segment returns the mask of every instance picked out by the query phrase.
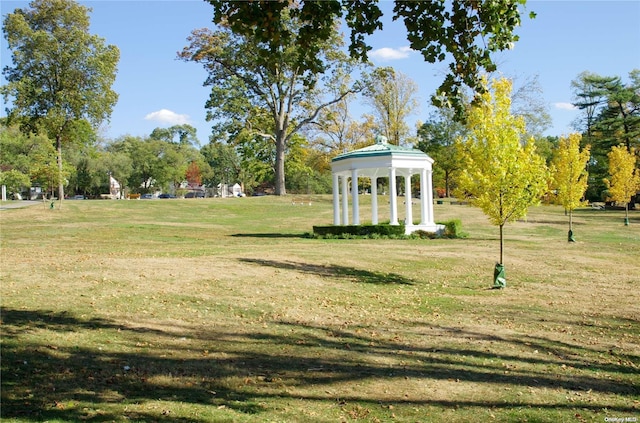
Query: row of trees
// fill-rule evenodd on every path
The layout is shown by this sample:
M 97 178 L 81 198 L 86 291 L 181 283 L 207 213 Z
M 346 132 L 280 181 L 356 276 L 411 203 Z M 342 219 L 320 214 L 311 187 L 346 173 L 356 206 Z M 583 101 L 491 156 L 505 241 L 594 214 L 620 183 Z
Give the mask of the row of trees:
M 10 106 L 3 130 L 4 143 L 2 163 L 3 179 L 57 186 L 61 199 L 66 182 L 75 192 L 96 193 L 104 189 L 110 172 L 134 191 L 171 188 L 195 175 L 208 184 L 242 181 L 248 189 L 270 185 L 278 195 L 288 190 L 323 192 L 329 189 L 329 163 L 334 154 L 366 145 L 379 132 L 395 143 L 413 144 L 430 154 L 437 162 L 435 181 L 449 195 L 464 161 L 455 150 L 455 140 L 469 136 L 463 119 L 473 107 L 483 102 L 487 87 L 481 80 L 482 71 L 495 69 L 488 53 L 507 47 L 518 38 L 511 31 L 520 23 L 520 1 L 442 4 L 438 2 L 396 3 L 394 17 L 405 21 L 412 48 L 421 51 L 427 61 L 441 61 L 451 57 L 450 73 L 431 100 L 439 107 L 413 138 L 405 118 L 416 110 L 415 83 L 391 68 L 372 69 L 364 60 L 368 49 L 362 36 L 379 28 L 381 12 L 373 2 L 343 4 L 337 0 L 318 2 L 212 2 L 216 28 L 194 30 L 179 58 L 202 65 L 209 72 L 205 84 L 211 87 L 211 96 L 205 105 L 213 130 L 210 143 L 199 149 L 195 131 L 187 126 L 156 130 L 145 138 L 127 136 L 108 142 L 97 142 L 96 126 L 108 117 L 118 96 L 109 89 L 115 76 L 118 57 L 117 47 L 105 45 L 103 40 L 88 33 L 88 9 L 70 0 L 34 0 L 27 9 L 18 9 L 4 19 L 3 31 L 13 52 L 13 65 L 4 69 L 8 84 L 1 89 Z M 620 79 L 584 74 L 575 81 L 576 105 L 585 111 L 582 146 L 592 145 L 588 199 L 602 199 L 607 193 L 604 180 L 609 168 L 608 151 L 622 139 L 629 152 L 638 143 L 638 71 L 634 71 L 627 86 Z M 510 97 L 511 112 L 524 119 L 526 138 L 533 135 L 538 152 L 550 163 L 558 138 L 540 136 L 551 120 L 537 94 L 536 80 L 523 83 Z M 356 122 L 350 115 L 350 102 L 360 93 L 367 99 L 373 113 Z M 344 53 L 338 24 L 343 17 L 352 30 L 348 55 Z M 38 165 L 18 164 L 25 150 Z M 17 148 L 37 144 L 37 149 Z M 48 139 L 55 151 L 45 148 Z M 53 157 L 58 173 L 53 172 Z
M 579 145 L 590 152 L 587 167 L 589 175 L 584 199 L 591 201 L 609 201 L 614 197 L 605 181 L 619 164 L 610 162 L 609 155 L 613 148 L 622 144 L 628 153 L 638 152 L 640 145 L 640 70 L 634 70 L 629 73 L 629 81 L 625 84 L 621 77 L 604 77 L 586 72 L 579 75 L 571 84 L 574 91 L 574 106 L 582 112 L 573 124 L 577 133 L 581 134 Z M 462 163 L 456 155 L 454 142 L 458 138 L 467 136 L 468 131 L 466 126 L 455 118 L 452 110 L 441 108 L 430 115 L 428 120 L 419 127 L 417 133 L 418 140 L 417 147 L 431 155 L 438 165 L 434 169 L 434 183 L 443 189 L 442 195 L 450 195 L 454 187 L 454 175 L 461 167 Z M 541 136 L 550 124 L 550 118 L 535 95 L 539 88 L 534 79 L 525 83 L 512 93 L 511 109 L 514 114 L 523 118 L 527 136 L 534 138 L 538 153 L 550 164 L 562 141 L 558 136 Z
M 465 135 L 456 138 L 453 147 L 460 164 L 453 177 L 456 185 L 455 195 L 467 199 L 482 210 L 493 224 L 499 227 L 500 255 L 494 270 L 494 287 L 503 289 L 506 285 L 503 257 L 504 225 L 525 216 L 529 207 L 540 202 L 543 196 L 551 191 L 553 200 L 562 205 L 569 214 L 569 226 L 568 241 L 574 241 L 572 227 L 572 211 L 581 204 L 587 185 L 588 174 L 587 169 L 590 158 L 590 146 L 580 147 L 582 136 L 577 133 L 561 138 L 553 150 L 550 165 L 536 150 L 535 138 L 527 135 L 525 119 L 512 113 L 511 92 L 511 82 L 505 78 L 493 81 L 482 96 L 482 101 L 470 108 L 465 127 Z M 630 197 L 640 190 L 640 172 L 636 167 L 635 148 L 622 143 L 611 149 L 608 155 L 610 179 L 605 180 L 612 199 L 627 204 Z M 628 224 L 628 207 L 625 223 Z

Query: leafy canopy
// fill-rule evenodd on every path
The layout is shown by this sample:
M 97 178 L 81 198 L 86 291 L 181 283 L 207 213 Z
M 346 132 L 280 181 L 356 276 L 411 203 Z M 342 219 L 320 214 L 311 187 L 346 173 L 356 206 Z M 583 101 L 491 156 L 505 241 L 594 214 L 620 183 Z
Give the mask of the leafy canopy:
M 459 141 L 457 145 L 463 161 L 463 169 L 458 176 L 457 195 L 467 196 L 472 204 L 479 207 L 493 224 L 500 227 L 500 263 L 503 263 L 503 226 L 507 223 L 525 216 L 529 207 L 538 204 L 547 187 L 547 169 L 544 159 L 536 153 L 533 138 L 523 146 L 520 140 L 526 130 L 524 118 L 511 115 L 511 82 L 505 78 L 493 81 L 491 87 L 493 94 L 487 89 L 482 96 L 482 102 L 470 109 L 467 124 L 469 131 L 464 141 Z
M 467 196 L 472 204 L 481 208 L 492 224 L 500 227 L 500 263 L 503 263 L 503 226 L 507 223 L 525 216 L 529 207 L 538 203 L 547 186 L 547 169 L 544 159 L 536 153 L 533 138 L 523 146 L 520 141 L 526 129 L 524 119 L 511 115 L 510 108 L 511 82 L 505 78 L 493 81 L 491 88 L 493 92 L 487 91 L 482 95 L 482 103 L 470 109 L 467 125 L 469 130 L 466 140 L 457 142 L 463 162 L 463 169 L 458 176 L 457 195 Z
M 262 144 L 266 138 L 275 145 L 275 192 L 279 195 L 285 195 L 285 159 L 293 145 L 295 136 L 318 117 L 322 110 L 361 90 L 363 86 L 355 83 L 337 92 L 329 90 L 331 75 L 350 75 L 358 64 L 341 51 L 342 43 L 335 22 L 328 28 L 326 36 L 314 45 L 314 60 L 319 66 L 305 67 L 301 61 L 308 53 L 300 44 L 266 42 L 258 29 L 242 32 L 234 32 L 232 23 L 224 22 L 215 30 L 203 29 L 195 30 L 188 39 L 189 43 L 178 56 L 184 60 L 200 63 L 209 74 L 204 84 L 211 87 L 211 94 L 206 104 L 208 120 L 214 121 L 214 131 L 235 143 L 239 139 L 247 140 L 243 144 Z M 305 24 L 298 15 L 285 8 L 276 8 L 278 15 L 277 19 L 284 31 L 291 34 L 304 32 Z M 247 3 L 250 9 L 258 3 Z
M 432 101 L 439 106 L 449 102 L 461 115 L 464 109 L 462 94 L 464 85 L 476 90 L 483 90 L 479 74 L 484 70 L 491 71 L 497 69 L 490 56 L 492 52 L 510 48 L 519 37 L 513 31 L 521 22 L 520 6 L 525 5 L 525 0 L 510 0 L 458 1 L 449 2 L 437 1 L 401 1 L 397 0 L 393 10 L 393 20 L 404 20 L 411 49 L 422 52 L 425 61 L 432 63 L 450 60 L 448 64 L 449 72 Z M 319 46 L 330 37 L 336 19 L 344 18 L 351 31 L 349 49 L 351 56 L 365 61 L 371 47 L 366 44 L 365 37 L 382 28 L 381 18 L 383 14 L 376 1 L 358 0 L 330 0 L 316 1 L 302 0 L 297 2 L 260 0 L 248 2 L 236 2 L 208 0 L 214 6 L 214 23 L 227 25 L 234 33 L 252 37 L 268 46 L 267 51 L 273 54 L 279 51 L 283 46 L 296 45 L 300 47 L 296 62 L 300 68 L 314 73 L 323 71 L 324 65 L 318 58 Z M 283 19 L 283 10 L 303 24 L 295 32 Z
M 628 203 L 633 195 L 640 191 L 640 171 L 636 167 L 636 153 L 634 148 L 628 150 L 625 145 L 613 146 L 608 155 L 609 161 L 609 170 L 610 178 L 605 179 L 605 183 L 608 188 L 609 196 L 613 201 L 624 203 Z
M 557 202 L 563 206 L 565 210 L 571 211 L 578 207 L 582 204 L 582 199 L 588 185 L 588 173 L 586 169 L 587 164 L 590 158 L 590 146 L 586 146 L 581 152 L 580 147 L 582 136 L 576 132 L 566 137 L 561 137 L 557 147 L 554 151 L 552 163 L 553 187 L 556 191 L 556 196 Z
M 85 119 L 96 126 L 109 117 L 118 97 L 110 88 L 115 80 L 119 51 L 115 46 L 105 44 L 103 39 L 89 33 L 89 9 L 70 0 L 34 0 L 28 9 L 18 9 L 4 18 L 3 30 L 12 54 L 12 66 L 7 66 L 2 70 L 8 82 L 2 89 L 3 96 L 12 98 L 9 118 L 23 118 L 33 129 L 42 125 L 47 129 L 51 138 L 56 140 L 62 128 L 76 120 Z

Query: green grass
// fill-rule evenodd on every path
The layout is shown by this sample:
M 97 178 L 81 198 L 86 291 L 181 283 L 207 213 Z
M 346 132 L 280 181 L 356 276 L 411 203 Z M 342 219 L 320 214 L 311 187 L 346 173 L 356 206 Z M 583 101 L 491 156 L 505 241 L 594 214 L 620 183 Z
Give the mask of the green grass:
M 506 290 L 490 290 L 498 248 L 497 231 L 477 209 L 447 203 L 435 207 L 436 220 L 460 219 L 467 238 L 422 240 L 311 239 L 305 236 L 313 226 L 331 224 L 333 214 L 330 196 L 317 196 L 311 206 L 292 205 L 289 198 L 268 197 L 232 199 L 133 201 L 68 201 L 55 211 L 41 206 L 1 211 L 2 407 L 2 421 L 21 422 L 113 421 L 166 422 L 505 421 L 603 421 L 607 418 L 640 418 L 640 215 L 632 211 L 630 227 L 623 226 L 623 212 L 579 210 L 574 214 L 576 244 L 567 244 L 568 219 L 560 208 L 547 206 L 532 209 L 527 219 L 505 227 Z M 362 217 L 369 213 L 367 197 L 361 200 Z

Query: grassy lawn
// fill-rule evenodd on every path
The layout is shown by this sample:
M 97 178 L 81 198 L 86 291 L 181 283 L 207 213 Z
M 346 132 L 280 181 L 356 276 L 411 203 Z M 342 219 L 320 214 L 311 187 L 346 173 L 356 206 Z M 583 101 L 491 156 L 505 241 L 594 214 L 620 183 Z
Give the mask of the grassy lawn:
M 8 422 L 126 421 L 143 422 L 387 422 L 494 421 L 563 422 L 640 420 L 640 212 L 631 212 L 631 226 L 623 226 L 624 212 L 579 210 L 574 215 L 576 244 L 567 243 L 568 219 L 559 207 L 545 206 L 532 209 L 527 220 L 506 227 L 505 258 L 507 289 L 492 291 L 493 267 L 499 255 L 498 232 L 477 209 L 447 203 L 435 206 L 436 221 L 459 218 L 468 238 L 451 240 L 316 240 L 304 236 L 314 226 L 332 223 L 331 196 L 314 197 L 312 205 L 291 205 L 291 198 L 264 197 L 233 199 L 121 201 L 68 201 L 54 211 L 43 205 L 1 211 L 1 419 Z M 361 200 L 362 217 L 368 212 L 367 198 Z

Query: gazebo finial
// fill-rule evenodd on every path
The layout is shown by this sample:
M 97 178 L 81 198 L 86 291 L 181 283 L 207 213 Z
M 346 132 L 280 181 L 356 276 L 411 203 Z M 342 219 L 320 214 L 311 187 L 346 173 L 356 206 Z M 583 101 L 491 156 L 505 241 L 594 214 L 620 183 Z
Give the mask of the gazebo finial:
M 375 140 L 376 144 L 381 145 L 386 145 L 388 142 L 387 138 L 385 136 L 378 134 L 377 136 L 376 134 Z

